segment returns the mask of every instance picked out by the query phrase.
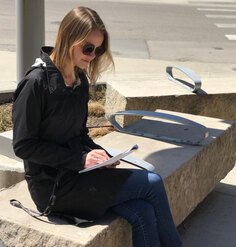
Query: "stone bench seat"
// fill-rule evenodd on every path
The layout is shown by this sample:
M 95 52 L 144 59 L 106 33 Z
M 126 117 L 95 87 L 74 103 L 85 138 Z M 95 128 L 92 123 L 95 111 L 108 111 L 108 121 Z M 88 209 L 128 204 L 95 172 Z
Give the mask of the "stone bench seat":
M 40 221 L 32 217 L 19 208 L 14 207 L 9 204 L 9 199 L 17 198 L 25 207 L 36 210 L 34 204 L 30 198 L 26 181 L 24 180 L 13 187 L 2 191 L 0 194 L 1 205 L 0 206 L 1 210 L 0 219 L 0 238 L 7 247 L 40 247 L 44 246 L 51 247 L 59 246 L 78 247 L 87 246 L 92 247 L 103 246 L 107 247 L 116 246 L 126 246 L 127 242 L 131 240 L 131 228 L 127 222 L 120 218 L 116 218 L 112 216 L 108 216 L 101 220 L 96 222 L 96 224 L 82 224 L 80 227 L 69 224 L 68 222 L 58 218 L 52 217 L 48 219 L 47 217 L 42 217 L 40 218 L 48 222 L 52 222 L 52 224 Z
M 163 177 L 173 217 L 176 225 L 180 224 L 214 188 L 219 181 L 225 177 L 230 170 L 234 167 L 236 156 L 235 150 L 236 136 L 236 124 L 230 121 L 175 112 L 163 111 L 164 112 L 178 115 L 199 123 L 207 127 L 210 135 L 198 146 L 194 146 L 177 143 L 165 142 L 158 140 L 116 132 L 113 132 L 103 137 L 96 140 L 97 144 L 117 150 L 123 151 L 135 144 L 139 144 L 139 148 L 133 155 L 150 163 L 155 166 L 155 171 Z M 35 209 L 30 197 L 24 180 L 13 187 L 0 191 L 0 238 L 6 246 L 30 247 L 31 246 L 81 246 L 92 247 L 98 246 L 111 247 L 131 247 L 131 226 L 123 219 L 119 218 L 107 217 L 93 225 L 77 227 L 61 221 L 56 224 L 48 224 L 37 220 L 33 218 L 20 209 L 13 207 L 9 204 L 9 200 L 14 198 L 20 201 L 25 207 Z M 133 122 L 133 128 L 136 124 L 142 127 L 142 121 L 146 122 L 144 128 L 154 131 L 162 132 L 179 135 L 186 133 L 186 138 L 197 138 L 196 133 L 182 126 L 182 131 L 179 125 L 158 121 L 154 122 L 143 119 L 134 124 Z M 122 162 L 120 167 L 135 167 L 129 164 Z

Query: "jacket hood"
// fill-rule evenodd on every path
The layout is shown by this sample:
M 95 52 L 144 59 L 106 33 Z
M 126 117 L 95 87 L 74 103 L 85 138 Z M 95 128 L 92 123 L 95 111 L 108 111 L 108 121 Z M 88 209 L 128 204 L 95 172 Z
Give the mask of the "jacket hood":
M 61 73 L 55 65 L 50 58 L 50 54 L 52 53 L 53 49 L 53 47 L 42 47 L 41 50 L 41 54 L 40 58 L 36 58 L 35 62 L 34 63 L 27 71 L 23 80 L 19 83 L 17 88 L 14 94 L 13 99 L 15 101 L 21 91 L 30 77 L 31 77 L 32 73 L 35 73 L 35 78 L 40 77 L 40 80 L 43 80 L 43 84 L 47 86 L 50 94 L 60 95 L 64 95 L 73 94 L 73 93 L 77 94 L 80 92 L 78 92 L 80 87 L 88 87 L 89 85 L 86 75 L 83 73 L 79 73 L 78 75 L 81 81 L 81 85 L 77 87 L 74 89 L 70 87 L 67 87 L 64 81 L 63 77 Z M 44 75 L 40 74 L 42 71 Z

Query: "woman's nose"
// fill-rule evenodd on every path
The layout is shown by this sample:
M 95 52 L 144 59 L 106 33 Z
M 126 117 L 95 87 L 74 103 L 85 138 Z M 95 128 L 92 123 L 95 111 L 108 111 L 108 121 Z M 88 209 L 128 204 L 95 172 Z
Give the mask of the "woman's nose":
M 90 58 L 91 56 L 93 60 L 96 56 L 95 51 L 95 48 L 92 53 L 89 54 Z

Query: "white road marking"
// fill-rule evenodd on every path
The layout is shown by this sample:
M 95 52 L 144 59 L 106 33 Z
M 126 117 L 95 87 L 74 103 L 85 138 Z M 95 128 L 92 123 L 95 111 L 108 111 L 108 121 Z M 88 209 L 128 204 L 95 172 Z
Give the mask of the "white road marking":
M 210 15 L 206 14 L 205 16 L 208 18 L 214 18 L 229 19 L 236 19 L 236 15 Z
M 229 2 L 229 1 L 224 3 L 223 1 L 221 2 L 217 2 L 217 0 L 213 2 L 207 1 L 188 1 L 189 4 L 198 5 L 201 7 L 218 7 L 227 8 L 231 7 L 234 8 L 236 7 L 235 2 L 236 1 Z
M 230 12 L 236 12 L 236 10 L 235 5 L 233 8 L 229 8 L 229 6 L 222 6 L 221 8 L 217 8 L 220 6 L 211 6 L 207 7 L 207 6 L 205 7 L 201 7 L 197 8 L 198 11 L 215 12 L 214 14 L 205 14 L 206 19 L 207 18 L 224 19 L 236 19 L 236 15 L 233 13 L 231 14 Z M 232 28 L 230 29 L 236 28 L 236 23 L 215 23 L 214 25 L 219 28 Z M 228 40 L 233 41 L 235 41 L 236 39 L 236 35 L 234 34 L 225 34 L 225 36 Z M 218 12 L 223 12 L 220 14 L 215 14 Z
M 215 23 L 215 25 L 219 28 L 236 28 L 236 24 L 232 24 L 224 23 L 226 24 L 222 23 Z
M 235 40 L 236 42 L 236 35 L 233 35 L 229 34 L 224 36 L 226 37 L 226 38 L 230 40 L 234 40 L 233 41 Z
M 228 8 L 230 9 L 218 8 L 197 8 L 197 10 L 202 11 L 214 11 L 218 12 L 216 11 L 225 12 L 236 12 L 236 9 L 232 9 Z

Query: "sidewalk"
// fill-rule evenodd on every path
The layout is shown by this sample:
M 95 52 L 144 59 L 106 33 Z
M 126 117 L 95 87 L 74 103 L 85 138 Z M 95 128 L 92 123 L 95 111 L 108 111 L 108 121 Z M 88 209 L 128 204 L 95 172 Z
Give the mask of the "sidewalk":
M 157 81 L 159 76 L 165 76 L 165 70 L 166 66 L 170 66 L 177 65 L 190 68 L 192 70 L 200 77 L 204 87 L 204 82 L 214 79 L 220 80 L 224 81 L 224 85 L 227 80 L 227 87 L 222 87 L 222 90 L 230 90 L 236 94 L 236 78 L 235 71 L 231 68 L 236 67 L 236 62 L 233 64 L 213 63 L 191 62 L 184 62 L 164 61 L 151 59 L 131 58 L 118 57 L 114 57 L 115 67 L 115 71 L 107 73 L 99 79 L 100 82 L 104 82 L 115 75 L 117 77 L 121 76 L 122 77 L 126 76 L 128 80 L 130 74 L 132 78 L 134 74 L 135 75 L 142 75 L 146 75 L 157 76 Z M 14 91 L 17 85 L 16 80 L 16 53 L 7 51 L 0 51 L 0 92 L 10 91 Z
M 14 91 L 16 87 L 16 54 L 15 52 L 1 51 L 0 52 L 0 90 L 1 94 L 3 92 Z
M 180 226 L 179 230 L 184 243 L 184 246 L 189 247 L 235 247 L 236 239 L 235 231 L 236 221 L 236 166 L 216 187 L 209 195 Z
M 209 5 L 216 4 L 219 6 L 227 2 L 228 5 L 235 5 L 235 0 L 229 0 L 225 1 L 221 0 L 119 0 L 119 2 L 143 3 L 143 4 L 152 3 L 157 3 L 174 4 L 182 4 L 180 5 L 187 4 L 194 4 L 199 5 L 197 4 L 205 5 Z M 117 2 L 117 0 L 105 0 L 106 1 L 113 2 Z M 98 2 L 100 2 L 98 1 L 104 2 L 104 0 L 95 0 Z

